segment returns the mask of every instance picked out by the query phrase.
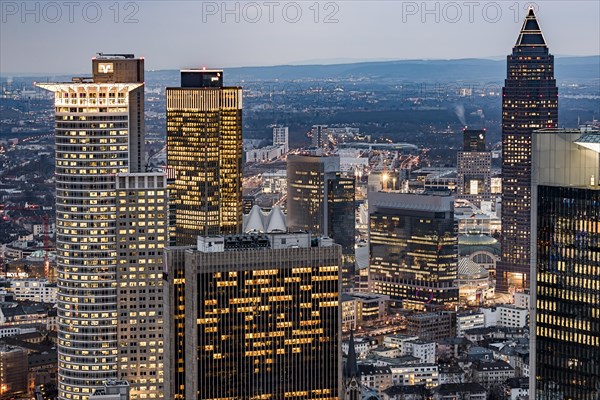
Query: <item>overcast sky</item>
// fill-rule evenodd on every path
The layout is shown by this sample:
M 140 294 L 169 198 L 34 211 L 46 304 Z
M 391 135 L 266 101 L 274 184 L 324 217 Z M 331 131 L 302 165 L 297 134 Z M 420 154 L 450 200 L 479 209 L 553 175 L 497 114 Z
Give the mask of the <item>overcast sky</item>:
M 198 66 L 222 67 L 401 59 L 449 59 L 508 55 L 516 39 L 529 2 L 507 1 L 411 1 L 389 0 L 289 1 L 277 0 L 229 2 L 215 1 L 56 1 L 24 2 L 2 0 L 0 22 L 0 73 L 89 73 L 90 59 L 96 52 L 115 53 L 133 53 L 146 58 L 146 69 L 173 69 Z M 600 55 L 600 0 L 576 1 L 540 0 L 536 4 L 538 18 L 551 52 L 556 55 Z

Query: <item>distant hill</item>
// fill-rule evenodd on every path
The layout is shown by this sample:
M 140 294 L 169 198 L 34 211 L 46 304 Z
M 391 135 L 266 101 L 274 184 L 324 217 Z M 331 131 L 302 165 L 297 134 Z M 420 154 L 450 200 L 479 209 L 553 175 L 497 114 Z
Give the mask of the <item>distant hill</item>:
M 457 59 L 455 60 L 418 60 L 378 61 L 320 65 L 291 65 L 225 68 L 225 78 L 227 84 L 235 84 L 245 81 L 261 81 L 313 79 L 315 80 L 361 78 L 385 81 L 436 82 L 449 82 L 458 81 L 501 82 L 505 79 L 506 71 L 506 60 L 482 59 Z M 555 72 L 557 80 L 581 80 L 600 79 L 600 55 L 596 56 L 568 57 L 555 57 Z M 166 80 L 172 80 L 174 85 L 179 81 L 178 70 L 147 71 L 147 79 Z M 43 80 L 53 80 L 60 77 L 39 74 L 38 77 L 44 76 Z M 65 74 L 60 80 L 70 80 L 71 75 Z

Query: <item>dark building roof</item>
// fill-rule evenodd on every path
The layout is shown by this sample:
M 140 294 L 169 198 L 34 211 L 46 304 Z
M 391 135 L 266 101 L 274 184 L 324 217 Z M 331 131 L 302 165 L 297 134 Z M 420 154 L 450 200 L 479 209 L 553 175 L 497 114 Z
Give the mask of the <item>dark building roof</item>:
M 527 15 L 525 20 L 516 43 L 516 46 L 546 47 L 546 43 L 534 12 L 533 8 L 530 8 Z
M 388 396 L 395 396 L 403 394 L 404 395 L 429 395 L 430 391 L 423 385 L 394 385 L 382 391 Z
M 478 383 L 452 383 L 450 384 L 443 384 L 437 387 L 435 390 L 442 395 L 449 395 L 459 393 L 472 393 L 470 394 L 479 393 L 486 393 L 486 389 Z
M 389 366 L 377 366 L 370 364 L 359 364 L 358 369 L 360 373 L 360 375 L 371 375 L 390 374 L 391 370 Z
M 473 368 L 480 372 L 497 371 L 509 371 L 515 369 L 511 365 L 503 361 L 499 360 L 480 360 L 473 363 Z
M 510 378 L 505 381 L 504 385 L 509 388 L 512 389 L 518 389 L 516 388 L 524 389 L 529 389 L 529 378 L 527 377 L 519 377 L 515 378 Z

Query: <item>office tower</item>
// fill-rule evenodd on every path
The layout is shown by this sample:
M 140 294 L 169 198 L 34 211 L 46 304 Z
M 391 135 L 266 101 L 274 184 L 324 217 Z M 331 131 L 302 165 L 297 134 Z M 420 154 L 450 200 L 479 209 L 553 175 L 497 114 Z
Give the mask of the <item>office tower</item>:
M 86 399 L 107 380 L 122 378 L 131 381 L 131 399 L 148 398 L 162 398 L 162 281 L 158 273 L 166 240 L 166 179 L 163 174 L 139 172 L 143 162 L 143 115 L 138 119 L 143 102 L 143 59 L 137 59 L 130 55 L 100 55 L 92 61 L 94 69 L 93 78 L 77 78 L 67 83 L 43 83 L 38 86 L 55 92 L 56 181 L 58 300 L 57 298 L 59 399 Z
M 465 199 L 480 207 L 482 201 L 492 201 L 491 186 L 491 152 L 486 152 L 485 139 L 486 130 L 470 130 L 466 129 L 463 131 L 464 139 L 463 151 L 458 152 L 457 161 L 457 173 L 458 177 L 457 188 L 457 199 Z
M 107 54 L 99 53 L 92 60 L 92 75 L 94 83 L 144 83 L 144 58 L 135 59 L 134 54 Z M 129 136 L 128 143 L 130 160 L 129 161 L 129 172 L 144 172 L 146 169 L 145 151 L 144 86 L 142 85 L 136 88 L 131 88 L 128 94 L 128 103 L 129 115 L 128 126 Z M 107 93 L 109 102 L 111 93 Z
M 252 398 L 337 399 L 340 394 L 341 375 L 340 348 L 340 276 L 341 248 L 328 238 L 316 238 L 307 233 L 274 233 L 200 237 L 196 248 L 169 249 L 167 257 L 168 274 L 174 274 L 178 270 L 184 270 L 185 328 L 181 334 L 185 334 L 185 396 L 187 400 L 197 399 Z M 178 336 L 165 338 L 167 343 L 180 343 L 177 331 L 169 330 L 167 335 L 174 334 Z M 176 350 L 171 348 L 170 358 L 178 357 Z
M 327 181 L 327 193 L 328 227 L 329 235 L 338 244 L 342 246 L 342 286 L 345 291 L 354 288 L 356 270 L 355 267 L 356 263 L 355 248 L 356 241 L 355 236 L 356 215 L 355 202 L 355 180 L 352 178 L 343 178 L 338 175 L 334 178 Z
M 192 69 L 181 71 L 181 87 L 167 88 L 167 165 L 175 171 L 174 183 L 168 187 L 175 214 L 175 226 L 174 231 L 176 245 L 194 245 L 198 235 L 231 234 L 241 232 L 242 224 L 242 89 L 238 87 L 223 87 L 223 74 L 221 70 Z
M 536 400 L 597 400 L 600 389 L 600 259 L 600 187 L 598 179 L 600 171 L 600 131 L 545 129 L 533 133 L 532 220 L 531 292 L 534 297 L 530 303 L 532 326 L 531 353 L 533 358 L 530 368 L 530 392 Z
M 273 126 L 273 145 L 283 145 L 284 147 L 284 151 L 287 153 L 289 150 L 289 132 L 288 127 L 275 126 L 274 128 Z
M 312 139 L 312 146 L 321 148 L 328 144 L 329 140 L 328 136 L 329 132 L 328 125 L 313 125 L 311 129 Z
M 344 287 L 352 286 L 354 273 L 355 235 L 355 184 L 353 179 L 340 177 L 340 158 L 336 156 L 320 156 L 317 151 L 309 154 L 297 155 L 290 155 L 287 160 L 287 226 L 290 231 L 307 231 L 315 235 L 324 235 L 333 238 L 335 242 L 341 245 L 344 257 Z
M 130 399 L 163 398 L 163 344 L 163 299 L 162 274 L 164 262 L 163 254 L 168 238 L 168 227 L 167 223 L 168 203 L 166 177 L 161 173 L 128 174 L 122 173 L 117 176 L 116 188 L 117 200 L 117 242 L 118 260 L 117 283 L 118 287 L 117 302 L 119 315 L 117 320 L 118 332 L 118 379 L 128 380 L 131 385 Z
M 453 212 L 454 197 L 446 194 L 410 194 L 402 193 L 370 192 L 368 196 L 369 208 L 370 261 L 369 274 L 369 284 L 373 292 L 386 295 L 406 308 L 425 309 L 430 305 L 451 304 L 458 302 L 458 287 L 454 285 L 457 277 L 457 238 Z
M 310 154 L 290 155 L 287 160 L 287 203 L 288 227 L 290 231 L 307 231 L 316 235 L 329 235 L 328 218 L 328 188 L 327 181 L 335 179 L 340 170 L 340 158 L 336 156 L 320 156 L 316 151 Z
M 502 123 L 502 205 L 501 209 L 502 231 L 502 255 L 497 267 L 497 291 L 506 292 L 515 288 L 529 288 L 530 242 L 531 171 L 531 133 L 536 129 L 557 127 L 558 109 L 558 92 L 554 75 L 554 59 L 549 51 L 533 10 L 530 9 L 524 23 L 511 55 L 507 56 L 507 76 L 503 90 Z

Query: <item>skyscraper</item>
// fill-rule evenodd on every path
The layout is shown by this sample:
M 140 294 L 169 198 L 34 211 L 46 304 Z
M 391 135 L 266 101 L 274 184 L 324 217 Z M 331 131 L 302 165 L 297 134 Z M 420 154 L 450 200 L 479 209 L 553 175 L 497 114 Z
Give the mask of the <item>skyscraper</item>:
M 482 201 L 492 201 L 491 186 L 491 152 L 486 152 L 485 138 L 486 130 L 470 130 L 466 129 L 463 131 L 464 139 L 463 151 L 458 152 L 457 161 L 457 174 L 458 178 L 457 187 L 457 198 L 468 200 L 479 207 Z
M 178 269 L 185 271 L 185 399 L 285 399 L 339 399 L 341 379 L 340 346 L 341 313 L 339 308 L 341 247 L 328 238 L 317 239 L 306 233 L 273 233 L 199 237 L 196 249 L 171 249 L 168 255 L 168 273 Z M 177 342 L 179 337 L 167 338 L 168 343 Z
M 600 268 L 600 187 L 598 180 L 600 169 L 600 131 L 546 129 L 533 133 L 532 222 L 532 285 L 531 292 L 534 297 L 531 302 L 532 328 L 531 353 L 534 357 L 530 370 L 530 392 L 535 390 L 533 398 L 540 400 L 596 400 L 600 392 Z
M 223 70 L 189 69 L 181 71 L 181 87 L 167 89 L 167 167 L 174 169 L 175 177 L 169 189 L 175 215 L 172 231 L 177 245 L 194 245 L 198 235 L 231 234 L 241 232 L 242 224 L 242 89 L 238 87 L 223 87 Z
M 497 264 L 497 291 L 507 292 L 510 288 L 529 288 L 530 240 L 531 174 L 531 136 L 533 130 L 544 128 L 556 128 L 558 116 L 558 91 L 554 77 L 554 59 L 549 51 L 533 10 L 529 10 L 512 53 L 507 58 L 507 77 L 503 91 L 502 122 L 502 237 L 501 241 L 502 249 L 501 261 Z
M 354 273 L 355 237 L 355 183 L 353 179 L 342 177 L 340 171 L 340 158 L 336 156 L 320 156 L 320 150 L 309 154 L 290 155 L 287 160 L 287 223 L 289 231 L 307 231 L 315 235 L 324 235 L 333 238 L 336 243 L 341 245 L 344 258 L 344 271 L 343 278 L 345 287 L 352 286 Z
M 454 196 L 442 194 L 416 194 L 377 192 L 370 192 L 368 196 L 369 208 L 370 261 L 369 272 L 369 287 L 376 293 L 389 295 L 391 299 L 401 303 L 404 308 L 425 309 L 428 305 L 457 303 L 458 299 L 458 287 L 454 285 L 457 277 L 457 238 L 453 210 Z
M 131 381 L 131 399 L 148 398 L 162 398 L 163 389 L 162 364 L 162 281 L 159 273 L 167 232 L 166 178 L 163 174 L 141 172 L 144 165 L 143 99 L 144 61 L 131 55 L 98 55 L 93 61 L 93 78 L 75 78 L 69 83 L 43 83 L 38 86 L 55 92 L 57 270 L 58 274 L 58 349 L 59 399 L 86 399 L 107 380 L 122 378 Z

